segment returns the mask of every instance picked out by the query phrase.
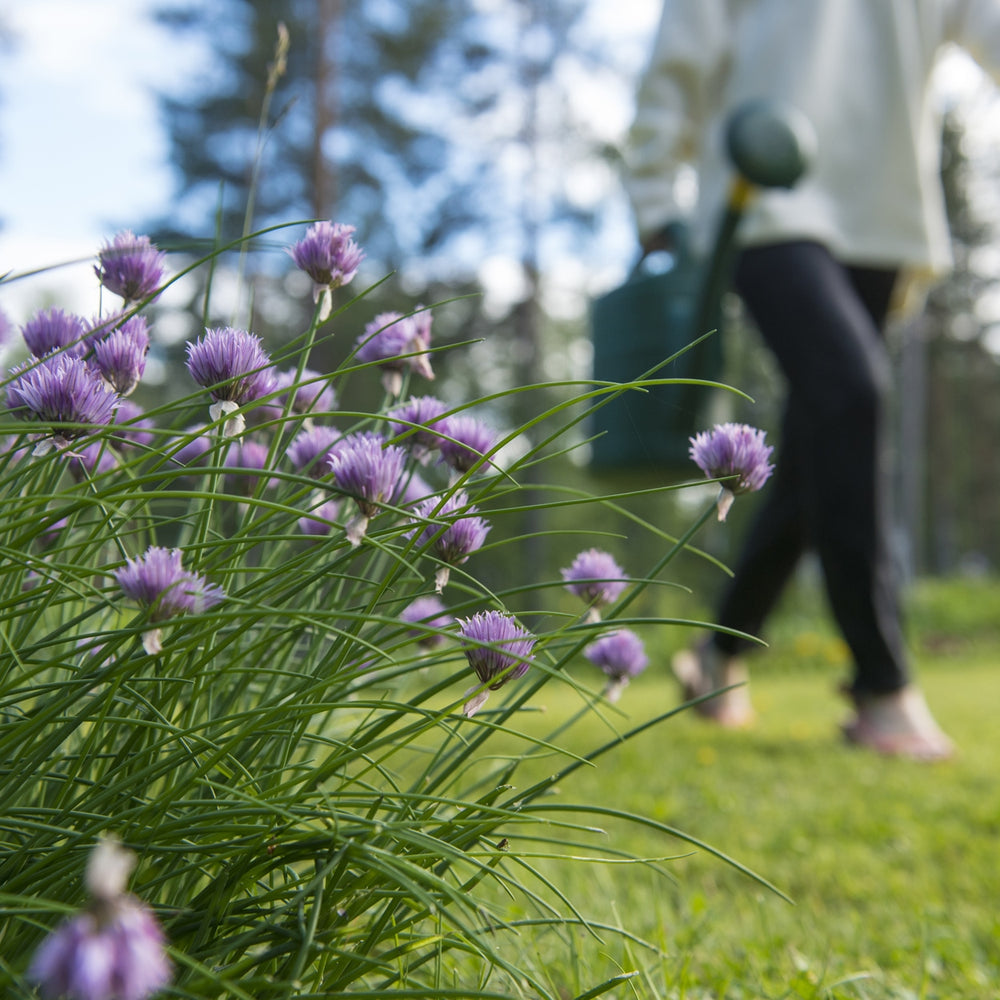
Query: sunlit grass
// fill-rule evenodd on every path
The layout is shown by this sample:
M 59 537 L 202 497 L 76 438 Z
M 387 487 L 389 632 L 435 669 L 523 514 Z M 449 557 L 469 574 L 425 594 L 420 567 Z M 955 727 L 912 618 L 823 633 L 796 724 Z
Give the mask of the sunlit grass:
M 775 625 L 776 650 L 757 659 L 752 682 L 759 723 L 748 732 L 722 732 L 686 711 L 662 729 L 641 735 L 579 776 L 573 790 L 590 800 L 610 802 L 677 827 L 738 859 L 791 897 L 791 904 L 699 849 L 664 864 L 675 881 L 654 880 L 646 869 L 598 864 L 560 867 L 554 878 L 575 898 L 601 904 L 640 937 L 660 944 L 663 958 L 644 965 L 651 996 L 696 997 L 993 998 L 1000 980 L 1000 876 L 996 853 L 1000 824 L 1000 801 L 995 792 L 1000 760 L 996 713 L 1000 700 L 1000 644 L 986 610 L 1000 601 L 998 585 L 959 583 L 919 587 L 910 604 L 922 610 L 923 625 L 912 629 L 922 683 L 940 721 L 961 747 L 957 761 L 931 766 L 881 758 L 845 745 L 837 730 L 848 708 L 834 693 L 844 665 L 793 667 L 795 637 L 804 628 L 818 635 L 833 633 L 812 599 L 793 599 Z M 664 657 L 627 691 L 621 706 L 632 724 L 677 702 Z M 620 824 L 604 825 L 607 832 L 596 838 L 641 857 L 662 857 L 685 849 L 669 838 Z M 592 716 L 580 731 L 581 738 L 599 739 L 606 728 Z M 552 697 L 562 692 L 548 689 L 550 714 L 573 710 Z M 926 652 L 927 645 L 948 647 L 944 654 Z M 970 602 L 978 603 L 980 617 L 969 615 Z

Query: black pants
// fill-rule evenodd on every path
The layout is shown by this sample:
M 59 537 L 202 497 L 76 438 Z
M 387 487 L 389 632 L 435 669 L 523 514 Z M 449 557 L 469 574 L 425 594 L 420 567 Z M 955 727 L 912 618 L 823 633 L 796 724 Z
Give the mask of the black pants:
M 909 675 L 901 629 L 898 596 L 890 554 L 889 473 L 884 454 L 886 410 L 890 371 L 882 330 L 896 274 L 891 270 L 842 266 L 825 248 L 813 242 L 796 242 L 745 249 L 736 264 L 736 287 L 787 379 L 788 393 L 775 472 L 761 495 L 759 509 L 718 614 L 719 624 L 757 635 L 806 548 L 817 550 L 832 610 L 856 664 L 852 687 L 855 693 L 889 693 L 907 684 Z M 742 651 L 745 644 L 721 632 L 712 641 L 727 655 Z

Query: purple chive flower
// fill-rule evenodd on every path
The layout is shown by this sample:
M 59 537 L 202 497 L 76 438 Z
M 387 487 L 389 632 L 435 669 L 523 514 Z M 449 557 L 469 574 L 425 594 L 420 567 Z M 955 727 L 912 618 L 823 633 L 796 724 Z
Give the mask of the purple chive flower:
M 118 402 L 118 396 L 102 382 L 82 359 L 68 354 L 51 354 L 39 361 L 28 362 L 11 371 L 15 377 L 8 383 L 6 405 L 14 417 L 26 420 L 34 420 L 51 425 L 52 440 L 40 443 L 35 452 L 41 453 L 51 444 L 64 445 L 70 440 L 86 433 L 86 428 L 70 426 L 75 424 L 90 425 L 105 425 L 111 422 Z
M 381 435 L 373 432 L 350 434 L 338 441 L 326 458 L 338 487 L 353 497 L 359 509 L 359 516 L 347 525 L 347 538 L 353 546 L 358 545 L 366 532 L 369 519 L 376 514 L 380 505 L 392 501 L 399 491 L 407 453 L 397 446 L 386 444 Z
M 121 399 L 115 411 L 114 422 L 117 431 L 116 438 L 116 443 L 122 447 L 148 448 L 154 439 L 154 435 L 151 431 L 155 426 L 154 421 L 143 416 L 144 410 L 140 406 L 130 399 Z
M 126 318 L 136 318 L 134 313 L 131 317 L 126 309 L 95 316 L 86 321 L 85 327 L 88 346 L 95 341 L 104 337 L 124 324 Z M 146 319 L 142 318 L 144 324 Z
M 149 610 L 151 622 L 158 623 L 184 613 L 197 613 L 212 607 L 226 596 L 222 589 L 209 583 L 200 575 L 183 568 L 181 550 L 152 546 L 138 559 L 127 559 L 125 566 L 115 571 L 114 575 L 121 589 L 127 597 Z M 150 655 L 162 651 L 160 628 L 156 628 L 143 635 L 143 646 Z
M 584 655 L 608 676 L 609 683 L 605 690 L 605 696 L 612 702 L 617 701 L 623 689 L 628 685 L 629 681 L 643 671 L 649 663 L 642 640 L 631 630 L 624 628 L 606 634 L 585 648 Z
M 470 619 L 460 620 L 459 634 L 462 638 L 466 658 L 482 684 L 488 685 L 489 690 L 497 690 L 509 681 L 524 675 L 528 669 L 536 638 L 519 626 L 510 615 L 491 610 L 477 613 Z M 485 702 L 489 692 L 485 690 L 473 696 L 463 707 L 464 713 L 471 718 Z
M 436 591 L 441 592 L 449 579 L 450 567 L 464 563 L 472 552 L 481 547 L 491 527 L 488 521 L 476 515 L 478 509 L 469 503 L 464 491 L 458 491 L 441 503 L 437 498 L 428 498 L 417 505 L 417 517 L 431 521 L 419 534 L 417 544 L 421 546 L 430 546 L 431 551 L 446 565 L 438 570 L 436 576 Z M 450 522 L 444 528 L 438 521 Z
M 275 383 L 275 376 L 270 365 L 270 357 L 263 348 L 259 337 L 244 330 L 229 327 L 207 329 L 204 337 L 187 345 L 187 367 L 193 379 L 200 385 L 209 389 L 212 398 L 218 401 L 230 401 L 240 405 L 258 398 L 271 391 Z
M 397 312 L 386 312 L 378 315 L 366 325 L 364 332 L 358 339 L 357 359 L 364 363 L 376 363 L 383 371 L 383 384 L 389 395 L 398 396 L 401 390 L 403 373 L 409 369 L 430 380 L 435 379 L 427 353 L 430 343 L 430 317 L 428 312 L 405 316 Z
M 775 468 L 768 461 L 774 449 L 765 444 L 765 433 L 744 424 L 724 423 L 691 438 L 690 456 L 708 478 L 725 480 L 718 504 L 718 518 L 724 521 L 735 495 L 760 490 Z
M 204 337 L 187 345 L 187 367 L 194 381 L 209 390 L 214 403 L 210 409 L 210 417 L 214 421 L 225 415 L 237 414 L 231 421 L 227 421 L 226 436 L 236 436 L 244 430 L 246 424 L 236 412 L 244 404 L 268 394 L 275 386 L 275 376 L 270 364 L 270 358 L 256 335 L 240 329 L 227 327 L 206 330 Z
M 315 425 L 300 431 L 291 442 L 287 450 L 288 457 L 297 472 L 316 478 L 321 478 L 330 470 L 325 460 L 327 454 L 333 446 L 342 436 L 340 431 L 325 425 Z
M 443 460 L 458 473 L 468 472 L 485 455 L 493 448 L 497 436 L 486 424 L 474 417 L 464 414 L 448 417 L 441 425 L 441 435 L 439 447 Z
M 173 448 L 180 444 L 179 448 L 171 454 L 171 459 L 174 463 L 184 466 L 194 465 L 210 450 L 212 443 L 210 439 L 204 432 L 204 428 L 198 425 L 192 425 L 185 429 L 180 437 L 172 440 L 171 447 Z
M 298 268 L 306 273 L 313 281 L 314 301 L 319 302 L 326 292 L 347 284 L 353 279 L 364 256 L 363 252 L 352 239 L 355 230 L 353 226 L 322 221 L 314 224 L 308 229 L 305 237 L 287 250 Z
M 403 315 L 397 312 L 385 312 L 379 314 L 366 325 L 364 332 L 358 339 L 357 359 L 362 362 L 379 362 L 384 367 L 397 367 L 401 369 L 407 368 L 406 359 L 399 357 L 406 354 L 414 335 L 411 325 Z
M 165 936 L 152 913 L 141 901 L 126 896 L 111 905 L 99 907 L 100 913 L 86 911 L 66 921 L 44 941 L 35 955 L 27 976 L 39 985 L 42 996 L 48 998 L 69 997 L 73 1000 L 143 1000 L 165 987 L 170 980 L 170 965 L 165 952 Z
M 415 458 L 425 464 L 430 452 L 440 446 L 441 438 L 434 428 L 447 409 L 446 404 L 432 396 L 413 397 L 391 410 L 388 414 L 393 421 L 391 428 L 393 436 L 401 438 L 400 444 L 412 449 Z M 441 422 L 441 426 L 447 426 L 446 422 Z
M 98 252 L 99 265 L 95 267 L 95 272 L 102 285 L 113 293 L 119 295 L 127 302 L 134 302 L 145 298 L 153 293 L 158 287 L 163 275 L 165 254 L 154 246 L 147 236 L 136 236 L 130 231 L 126 230 L 118 234 Z
M 31 354 L 38 358 L 59 350 L 77 356 L 84 356 L 88 347 L 86 340 L 87 326 L 83 318 L 56 308 L 38 312 L 21 327 L 22 336 Z
M 34 955 L 28 971 L 28 978 L 37 984 L 44 998 L 68 997 L 72 1000 L 144 1000 L 168 985 L 171 975 L 170 963 L 165 951 L 165 937 L 153 913 L 141 900 L 124 890 L 134 862 L 134 855 L 110 840 L 102 840 L 94 850 L 87 865 L 85 881 L 92 900 L 88 909 L 66 920 L 45 939 Z
M 277 373 L 275 388 L 284 390 L 279 398 L 281 405 L 285 404 L 293 387 L 295 391 L 292 413 L 300 414 L 327 413 L 336 408 L 337 402 L 335 391 L 328 383 L 328 377 L 307 367 L 303 370 L 301 382 L 297 379 L 297 371 L 291 370 Z
M 321 504 L 309 513 L 298 519 L 299 530 L 307 536 L 318 537 L 329 535 L 340 513 L 340 501 L 330 500 Z
M 410 634 L 422 648 L 432 648 L 441 644 L 445 639 L 441 631 L 453 623 L 453 617 L 447 613 L 441 600 L 435 596 L 425 596 L 414 599 L 400 614 L 400 621 L 415 627 L 410 629 Z
M 402 489 L 397 499 L 400 506 L 409 507 L 414 507 L 421 501 L 429 497 L 434 491 L 428 483 L 415 471 L 411 471 L 407 477 Z
M 568 591 L 583 600 L 590 610 L 589 618 L 594 621 L 600 617 L 598 609 L 602 606 L 613 602 L 620 596 L 627 584 L 624 571 L 609 553 L 594 548 L 580 552 L 569 567 L 560 570 Z
M 227 487 L 234 492 L 250 497 L 255 493 L 260 479 L 265 478 L 262 474 L 267 469 L 268 447 L 259 442 L 250 440 L 241 440 L 230 445 L 224 458 L 223 465 L 228 470 L 226 476 Z M 268 484 L 272 486 L 278 481 L 271 477 Z
M 110 386 L 122 396 L 129 396 L 137 386 L 144 372 L 150 344 L 147 323 L 142 316 L 133 316 L 93 345 L 94 361 L 100 373 Z

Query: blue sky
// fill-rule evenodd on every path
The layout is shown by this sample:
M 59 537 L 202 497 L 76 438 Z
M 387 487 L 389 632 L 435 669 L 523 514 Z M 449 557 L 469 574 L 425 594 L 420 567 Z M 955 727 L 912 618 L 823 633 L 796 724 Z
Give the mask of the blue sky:
M 152 87 L 180 88 L 196 62 L 197 51 L 181 48 L 145 17 L 150 0 L 16 0 L 4 4 L 1 18 L 14 43 L 0 52 L 0 213 L 0 271 L 24 270 L 79 256 L 92 255 L 116 225 L 136 224 L 167 204 L 172 188 L 165 136 L 159 126 Z M 3 292 L 0 305 L 18 322 L 24 298 L 34 299 L 57 281 L 46 277 L 11 286 Z M 72 284 L 71 297 L 88 281 L 87 266 L 59 272 L 58 287 Z M 96 310 L 94 302 L 72 302 L 66 307 Z
M 149 204 L 152 192 L 164 186 L 169 178 L 164 161 L 165 146 L 157 128 L 148 126 L 156 111 L 146 86 L 168 80 L 160 32 L 142 19 L 143 5 L 139 0 L 23 0 L 8 7 L 5 16 L 12 24 L 15 47 L 3 56 L 0 89 L 2 95 L 0 173 L 9 195 L 2 211 L 11 226 L 23 232 L 34 227 L 40 236 L 76 236 L 90 233 L 94 219 L 105 213 L 121 216 Z M 12 190 L 7 186 L 12 180 L 21 182 Z

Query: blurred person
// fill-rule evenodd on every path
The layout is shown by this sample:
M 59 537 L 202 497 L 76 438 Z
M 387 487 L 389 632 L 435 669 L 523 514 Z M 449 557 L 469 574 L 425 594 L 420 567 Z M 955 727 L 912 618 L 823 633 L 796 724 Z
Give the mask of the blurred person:
M 890 366 L 882 332 L 891 307 L 914 277 L 945 273 L 952 261 L 940 177 L 940 131 L 930 83 L 937 57 L 945 43 L 957 42 L 995 76 L 1000 65 L 1000 2 L 981 0 L 665 0 L 649 64 L 641 80 L 626 155 L 626 184 L 644 250 L 662 247 L 671 223 L 687 219 L 693 248 L 707 253 L 731 173 L 723 150 L 727 115 L 749 99 L 771 99 L 793 106 L 809 118 L 819 138 L 816 160 L 796 188 L 761 190 L 742 220 L 733 282 L 788 383 L 776 473 L 764 491 L 736 569 L 717 610 L 717 625 L 758 636 L 805 550 L 818 553 L 831 610 L 853 656 L 853 676 L 845 689 L 854 710 L 842 729 L 849 741 L 883 753 L 930 761 L 949 757 L 954 746 L 935 721 L 913 677 L 902 633 L 898 586 L 890 556 L 889 470 L 884 458 Z M 725 632 L 712 632 L 698 647 L 678 653 L 673 666 L 686 698 L 698 697 L 749 679 L 742 655 L 750 643 Z M 699 703 L 700 713 L 724 726 L 746 726 L 754 713 L 745 684 Z M 685 205 L 684 167 L 694 167 L 698 194 Z

